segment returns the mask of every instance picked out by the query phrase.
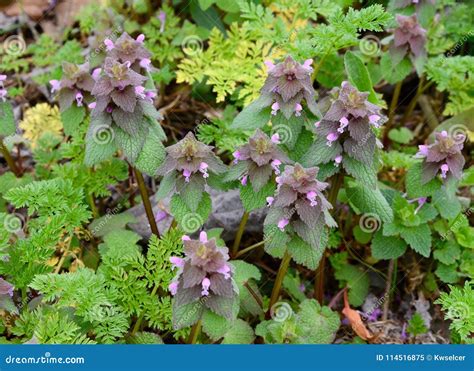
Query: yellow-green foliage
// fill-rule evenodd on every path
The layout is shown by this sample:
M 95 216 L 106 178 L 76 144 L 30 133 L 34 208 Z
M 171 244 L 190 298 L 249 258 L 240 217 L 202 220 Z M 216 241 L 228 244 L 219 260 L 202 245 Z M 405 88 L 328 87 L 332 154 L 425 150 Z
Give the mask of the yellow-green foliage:
M 51 106 L 46 103 L 41 103 L 25 111 L 23 120 L 18 124 L 23 131 L 23 135 L 31 144 L 32 148 L 36 147 L 38 141 L 44 133 L 48 132 L 61 137 L 61 131 L 63 127 L 60 117 L 59 109 L 55 106 Z
M 216 27 L 211 31 L 208 48 L 204 51 L 199 51 L 182 60 L 178 67 L 177 78 L 178 83 L 185 82 L 191 84 L 197 81 L 201 81 L 207 76 L 207 84 L 213 86 L 213 90 L 217 95 L 217 102 L 224 101 L 226 97 L 235 94 L 240 87 L 237 98 L 247 104 L 257 98 L 266 76 L 263 61 L 272 57 L 271 53 L 272 43 L 259 40 L 246 24 L 240 25 L 233 23 L 225 37 Z

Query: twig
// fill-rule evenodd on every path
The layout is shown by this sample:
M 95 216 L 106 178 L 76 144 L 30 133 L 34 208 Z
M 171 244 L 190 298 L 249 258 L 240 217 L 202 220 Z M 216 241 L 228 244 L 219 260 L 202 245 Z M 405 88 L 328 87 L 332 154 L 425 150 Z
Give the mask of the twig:
M 265 244 L 265 241 L 261 241 L 248 247 L 237 252 L 233 258 L 233 259 L 237 259 L 239 257 L 252 250 Z
M 386 299 L 385 300 L 383 306 L 383 310 L 382 321 L 386 321 L 388 317 L 388 313 L 390 302 L 390 295 L 392 283 L 393 273 L 396 259 L 391 259 L 389 263 L 386 286 L 385 295 L 384 295 Z
M 239 227 L 237 231 L 232 250 L 232 256 L 236 256 L 237 255 L 241 240 L 242 237 L 249 217 L 249 213 L 246 211 L 244 211 L 242 218 L 240 222 Z

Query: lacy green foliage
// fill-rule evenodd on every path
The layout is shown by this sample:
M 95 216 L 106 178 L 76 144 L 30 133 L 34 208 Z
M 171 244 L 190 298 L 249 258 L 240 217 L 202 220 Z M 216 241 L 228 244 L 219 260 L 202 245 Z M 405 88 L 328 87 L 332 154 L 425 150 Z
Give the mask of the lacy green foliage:
M 335 272 L 335 278 L 339 281 L 339 285 L 341 288 L 348 287 L 348 297 L 349 301 L 352 306 L 362 306 L 369 291 L 369 283 L 370 285 L 369 277 L 365 269 L 359 266 L 353 265 L 349 263 L 347 251 L 341 253 L 337 253 L 331 256 L 330 259 L 331 264 Z
M 461 342 L 473 344 L 472 335 L 474 332 L 474 292 L 471 281 L 466 281 L 463 288 L 450 285 L 450 292 L 448 293 L 443 292 L 440 297 L 435 303 L 441 304 L 442 309 L 445 313 L 445 318 L 451 321 L 450 328 L 460 338 Z
M 422 334 L 427 333 L 428 329 L 426 326 L 422 316 L 418 313 L 415 313 L 411 318 L 408 323 L 407 332 L 411 334 L 411 335 L 415 337 Z
M 159 61 L 159 66 L 162 67 L 168 64 L 174 65 L 176 61 L 180 59 L 184 56 L 181 44 L 185 35 L 195 35 L 196 31 L 196 26 L 186 21 L 183 26 L 179 17 L 175 15 L 173 9 L 169 6 L 165 4 L 155 17 L 152 17 L 144 26 L 141 30 L 147 36 L 145 43 L 147 47 L 153 55 L 153 60 Z M 165 13 L 164 25 L 160 18 L 161 12 Z
M 315 299 L 307 299 L 300 304 L 298 312 L 295 314 L 289 304 L 280 302 L 275 305 L 275 319 L 261 322 L 256 328 L 256 334 L 264 338 L 265 343 L 315 344 L 329 344 L 334 340 L 336 332 L 340 325 L 340 320 L 338 314 L 334 312 L 329 308 L 325 306 L 321 307 Z
M 309 58 L 315 55 L 322 57 L 356 44 L 362 30 L 381 31 L 391 18 L 380 5 L 373 5 L 361 10 L 349 9 L 345 15 L 342 8 L 336 3 L 324 0 L 320 1 L 298 0 L 297 4 L 283 0 L 275 2 L 271 9 L 242 0 L 239 3 L 242 18 L 247 20 L 240 24 L 231 24 L 226 37 L 216 28 L 211 31 L 209 38 L 209 45 L 206 50 L 197 52 L 182 60 L 178 66 L 177 81 L 189 83 L 200 82 L 206 78 L 206 84 L 211 85 L 217 96 L 217 102 L 222 101 L 228 96 L 247 104 L 256 98 L 264 80 L 264 69 L 260 67 L 266 58 L 277 58 L 288 52 L 301 59 Z M 321 23 L 315 27 L 308 19 L 316 20 L 319 14 L 327 18 L 327 24 Z
M 177 253 L 182 249 L 180 231 L 172 230 L 160 239 L 151 238 L 146 256 L 137 244 L 140 237 L 132 232 L 124 230 L 116 230 L 105 235 L 103 243 L 98 247 L 102 260 L 97 272 L 84 268 L 77 271 L 64 274 L 38 274 L 29 286 L 43 295 L 43 303 L 35 312 L 24 311 L 14 330 L 17 335 L 29 339 L 34 335 L 40 343 L 80 343 L 87 342 L 112 343 L 128 341 L 132 343 L 160 343 L 161 339 L 155 334 L 138 333 L 125 340 L 124 336 L 129 330 L 132 319 L 140 317 L 145 320 L 149 327 L 165 332 L 171 330 L 171 299 L 164 294 L 173 276 L 169 257 Z M 59 323 L 44 334 L 40 327 L 55 319 Z M 180 337 L 184 332 L 178 332 L 174 335 Z M 64 330 L 63 337 L 57 337 Z
M 206 77 L 206 84 L 213 86 L 213 90 L 217 95 L 216 101 L 221 102 L 228 96 L 235 94 L 237 99 L 246 103 L 255 99 L 264 80 L 265 76 L 263 68 L 255 68 L 256 65 L 263 66 L 263 62 L 270 54 L 271 45 L 258 38 L 249 28 L 246 24 L 241 25 L 233 24 L 228 31 L 226 36 L 216 28 L 211 31 L 208 42 L 208 48 L 204 51 L 199 51 L 182 60 L 178 66 L 177 77 L 177 83 L 185 82 L 189 84 L 202 81 Z
M 65 308 L 57 309 L 59 308 L 48 306 L 43 306 L 33 311 L 25 310 L 12 328 L 12 333 L 26 341 L 30 340 L 34 343 L 47 344 L 92 344 L 97 343 L 85 335 L 79 325 L 74 321 L 74 317 L 72 311 Z
M 469 9 L 469 5 L 461 3 L 437 2 L 437 6 L 440 11 L 437 15 L 439 18 L 432 17 L 429 19 L 430 27 L 428 27 L 428 38 L 427 49 L 429 53 L 435 55 L 447 52 L 451 55 L 457 53 L 462 46 L 473 34 L 471 30 L 471 26 L 474 21 L 474 13 Z
M 232 153 L 237 148 L 243 145 L 252 134 L 250 131 L 233 130 L 230 126 L 236 114 L 236 108 L 228 104 L 222 114 L 222 118 L 214 118 L 211 120 L 204 119 L 197 127 L 197 138 L 204 143 L 209 145 L 212 144 L 216 146 L 218 153 Z
M 437 89 L 448 94 L 449 100 L 444 110 L 444 114 L 449 115 L 454 115 L 466 110 L 474 106 L 474 77 L 472 72 L 474 68 L 474 57 L 468 56 L 462 56 L 448 57 L 440 56 L 429 60 L 426 66 L 426 70 L 428 78 L 436 83 Z

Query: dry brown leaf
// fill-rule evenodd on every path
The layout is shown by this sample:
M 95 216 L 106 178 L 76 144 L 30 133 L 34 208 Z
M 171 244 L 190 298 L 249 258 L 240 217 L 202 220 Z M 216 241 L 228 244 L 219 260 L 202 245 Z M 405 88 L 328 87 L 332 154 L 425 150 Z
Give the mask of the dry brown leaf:
M 344 292 L 344 308 L 342 312 L 350 322 L 352 328 L 357 335 L 364 340 L 370 341 L 375 337 L 367 328 L 363 322 L 359 312 L 351 308 L 348 301 L 347 292 L 347 288 Z
M 4 12 L 7 16 L 17 16 L 21 15 L 24 11 L 30 18 L 34 19 L 38 19 L 42 17 L 44 11 L 46 11 L 49 7 L 49 0 L 22 0 L 22 7 L 20 7 L 20 2 L 16 1 L 11 2 L 2 0 L 0 3 L 0 11 Z

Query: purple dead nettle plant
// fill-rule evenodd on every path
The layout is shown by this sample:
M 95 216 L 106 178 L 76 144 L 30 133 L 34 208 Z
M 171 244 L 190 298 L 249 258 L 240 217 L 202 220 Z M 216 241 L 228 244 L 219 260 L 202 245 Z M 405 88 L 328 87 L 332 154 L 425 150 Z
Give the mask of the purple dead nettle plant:
M 0 277 L 0 297 L 5 296 L 13 297 L 14 290 L 14 286 L 10 283 L 4 279 Z
M 325 145 L 329 147 L 333 147 L 333 151 L 329 151 L 331 157 L 323 159 L 323 163 L 333 160 L 335 166 L 339 166 L 343 159 L 343 153 L 367 165 L 372 165 L 376 146 L 382 146 L 376 137 L 373 128 L 378 128 L 386 121 L 380 112 L 380 107 L 368 101 L 368 93 L 360 92 L 348 82 L 344 81 L 341 86 L 337 99 L 335 99 L 321 121 L 315 122 L 316 132 L 321 139 L 319 142 L 326 141 Z
M 410 57 L 414 65 L 417 65 L 420 60 L 424 60 L 426 57 L 426 51 L 425 47 L 426 41 L 426 30 L 419 25 L 416 13 L 410 16 L 407 16 L 398 14 L 396 19 L 398 26 L 394 31 L 394 38 L 392 46 L 390 48 L 391 55 L 395 62 L 393 64 L 395 65 L 407 55 Z
M 173 314 L 178 313 L 180 307 L 193 303 L 200 304 L 198 310 L 200 314 L 206 308 L 230 320 L 233 316 L 233 305 L 238 293 L 237 287 L 233 279 L 233 268 L 228 262 L 229 256 L 227 247 L 218 247 L 215 238 L 208 239 L 207 233 L 203 231 L 197 240 L 192 239 L 188 236 L 183 236 L 184 252 L 184 258 L 174 256 L 169 259 L 178 273 L 169 286 L 169 290 L 174 297 L 173 304 Z M 175 328 L 181 328 L 180 319 L 174 317 L 173 320 Z M 195 322 L 200 318 L 198 314 Z
M 463 148 L 465 137 L 463 134 L 459 134 L 454 138 L 445 131 L 435 133 L 435 142 L 430 145 L 420 145 L 417 157 L 423 158 L 422 169 L 422 182 L 426 183 L 440 174 L 441 178 L 447 180 L 451 178 L 460 179 L 462 175 L 462 170 L 465 163 L 465 159 L 461 152 Z
M 311 65 L 313 61 L 309 59 L 302 64 L 295 61 L 291 56 L 287 56 L 285 60 L 275 65 L 270 61 L 265 62 L 268 69 L 268 76 L 261 91 L 261 98 L 267 105 L 271 105 L 272 115 L 277 115 L 280 111 L 288 119 L 293 115 L 300 116 L 303 110 L 302 101 L 304 99 L 309 110 L 316 115 L 319 113 L 315 100 L 315 91 L 312 85 L 311 76 L 313 69 Z
M 336 224 L 329 212 L 333 207 L 323 195 L 323 191 L 328 187 L 328 183 L 321 182 L 316 179 L 319 169 L 315 167 L 305 169 L 299 163 L 293 166 L 287 165 L 281 175 L 275 179 L 278 185 L 275 197 L 271 197 L 267 200 L 270 208 L 265 221 L 265 225 L 276 225 L 280 231 L 284 232 L 290 235 L 294 232 L 305 242 L 315 249 L 320 248 L 320 239 L 324 226 L 334 227 Z
M 6 102 L 7 91 L 4 86 L 4 82 L 6 81 L 7 76 L 5 75 L 0 75 L 0 101 L 5 102 Z
M 200 193 L 204 191 L 204 187 L 207 179 L 211 173 L 219 174 L 225 171 L 226 167 L 218 157 L 213 152 L 213 147 L 205 144 L 197 140 L 192 132 L 189 132 L 182 140 L 177 143 L 166 148 L 166 158 L 156 174 L 171 178 L 174 186 L 170 187 L 170 191 L 174 189 L 178 193 L 186 187 L 198 188 Z
M 157 121 L 162 118 L 154 106 L 153 101 L 156 96 L 155 89 L 148 72 L 152 69 L 150 60 L 151 54 L 144 46 L 144 35 L 140 35 L 135 39 L 124 33 L 114 42 L 108 38 L 103 41 L 106 46 L 106 54 L 103 66 L 94 70 L 91 77 L 96 81 L 91 92 L 95 101 L 88 105 L 91 110 L 91 123 L 87 137 L 95 139 L 95 144 L 110 145 L 109 153 L 113 152 L 114 146 L 123 151 L 128 161 L 134 166 L 147 140 L 152 140 L 159 145 L 167 138 Z M 111 131 L 109 144 L 97 138 L 99 133 L 107 128 Z M 88 139 L 86 151 L 86 161 L 91 165 L 95 162 L 88 160 L 92 156 L 88 156 L 96 146 Z
M 61 80 L 50 80 L 51 89 L 51 93 L 57 93 L 61 111 L 65 111 L 69 109 L 74 102 L 78 107 L 82 107 L 86 104 L 92 102 L 91 92 L 94 87 L 95 82 L 89 71 L 90 70 L 89 63 L 86 63 L 79 65 L 67 62 L 64 62 L 62 66 L 63 74 Z
M 269 181 L 274 172 L 276 176 L 280 174 L 280 165 L 290 162 L 285 153 L 278 148 L 277 144 L 280 143 L 278 134 L 275 134 L 270 138 L 258 128 L 254 135 L 248 139 L 248 143 L 242 146 L 233 154 L 235 158 L 234 162 L 235 166 L 240 171 L 236 174 L 241 179 L 241 184 L 245 186 L 249 180 L 254 191 L 257 192 Z

